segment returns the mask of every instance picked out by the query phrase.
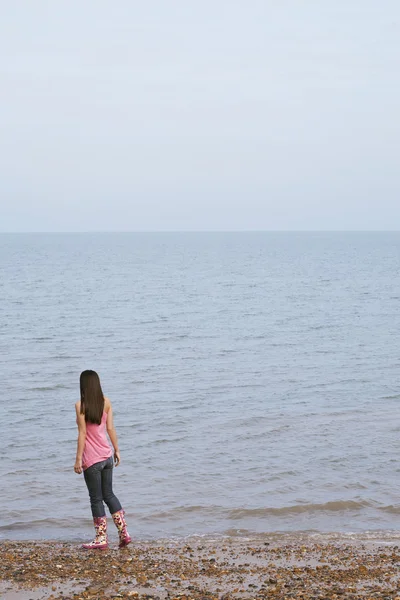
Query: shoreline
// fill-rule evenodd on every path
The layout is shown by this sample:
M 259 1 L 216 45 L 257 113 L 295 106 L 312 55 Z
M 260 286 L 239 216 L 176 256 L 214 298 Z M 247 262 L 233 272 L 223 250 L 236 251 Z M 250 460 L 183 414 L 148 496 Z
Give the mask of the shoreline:
M 156 536 L 136 534 L 135 541 L 140 544 L 154 544 L 183 543 L 188 540 L 193 542 L 202 540 L 220 543 L 226 540 L 233 540 L 244 541 L 249 540 L 262 542 L 271 540 L 288 542 L 311 541 L 315 540 L 322 541 L 335 541 L 346 542 L 351 540 L 366 542 L 396 542 L 400 543 L 400 529 L 388 529 L 378 528 L 374 529 L 332 530 L 308 529 L 289 529 L 258 531 L 239 528 L 231 529 L 224 531 L 218 531 L 202 533 L 178 534 L 174 533 Z M 83 543 L 94 534 L 92 520 L 86 519 L 85 524 L 85 530 L 81 529 L 79 535 L 68 535 L 68 531 L 64 529 L 62 536 L 58 535 L 54 537 L 44 536 L 33 537 L 14 535 L 10 536 L 0 535 L 0 544 L 12 542 L 19 543 L 33 543 L 54 544 L 67 543 L 73 545 Z M 117 540 L 117 531 L 111 526 L 108 530 L 108 537 L 112 540 Z M 7 533 L 12 534 L 11 529 Z
M 199 600 L 280 599 L 301 598 L 305 600 L 373 598 L 400 599 L 400 540 L 317 539 L 315 535 L 304 535 L 296 541 L 289 537 L 264 534 L 261 541 L 258 535 L 251 538 L 227 537 L 223 539 L 190 537 L 180 540 L 133 541 L 126 549 L 118 550 L 116 541 L 112 540 L 108 551 L 83 551 L 78 543 L 42 541 L 19 541 L 5 540 L 0 542 L 0 596 L 5 600 L 57 600 L 74 598 L 107 600 L 113 597 L 162 600 Z

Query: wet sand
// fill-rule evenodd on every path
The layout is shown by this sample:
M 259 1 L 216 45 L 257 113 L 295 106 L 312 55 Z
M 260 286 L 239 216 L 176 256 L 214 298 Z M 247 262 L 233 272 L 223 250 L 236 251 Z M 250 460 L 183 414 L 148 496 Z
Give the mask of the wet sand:
M 400 599 L 400 549 L 396 543 L 357 541 L 317 541 L 311 537 L 296 540 L 271 535 L 261 538 L 223 538 L 215 540 L 196 537 L 178 541 L 134 542 L 126 549 L 118 550 L 114 542 L 108 551 L 83 551 L 78 544 L 54 542 L 23 542 L 5 541 L 0 544 L 0 597 L 4 600 L 85 599 L 135 598 L 139 599 L 181 600 L 280 599 L 324 600 L 333 599 Z

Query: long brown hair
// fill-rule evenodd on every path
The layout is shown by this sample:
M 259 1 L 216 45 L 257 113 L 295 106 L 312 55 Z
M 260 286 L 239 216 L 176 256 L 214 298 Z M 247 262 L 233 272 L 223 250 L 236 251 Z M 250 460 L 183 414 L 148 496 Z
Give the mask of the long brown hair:
M 90 423 L 101 424 L 104 408 L 104 398 L 98 374 L 94 371 L 90 370 L 84 370 L 80 376 L 80 382 L 81 404 L 80 413 L 85 415 L 85 421 Z

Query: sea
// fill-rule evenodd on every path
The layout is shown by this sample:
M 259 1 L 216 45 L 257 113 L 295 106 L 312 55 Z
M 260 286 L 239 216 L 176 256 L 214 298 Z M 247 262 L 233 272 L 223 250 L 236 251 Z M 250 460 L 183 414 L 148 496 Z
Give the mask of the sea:
M 79 398 L 80 371 L 92 368 L 99 373 L 105 394 L 112 400 L 122 462 L 114 471 L 114 490 L 126 512 L 130 533 L 138 540 L 178 539 L 193 536 L 210 537 L 300 534 L 400 538 L 400 232 L 221 232 L 170 233 L 0 234 L 0 507 L 0 539 L 88 540 L 92 533 L 89 499 L 83 476 L 74 473 L 77 433 L 74 404 Z

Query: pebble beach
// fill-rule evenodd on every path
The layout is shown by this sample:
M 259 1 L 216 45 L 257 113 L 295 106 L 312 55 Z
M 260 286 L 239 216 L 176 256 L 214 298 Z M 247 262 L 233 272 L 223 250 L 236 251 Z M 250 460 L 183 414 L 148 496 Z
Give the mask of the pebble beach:
M 400 549 L 396 542 L 343 540 L 339 541 L 318 541 L 306 536 L 296 541 L 289 537 L 277 540 L 273 535 L 250 539 L 227 538 L 219 539 L 186 538 L 185 540 L 137 542 L 120 551 L 114 543 L 105 551 L 84 551 L 77 543 L 3 541 L 0 546 L 0 595 L 3 600 L 45 600 L 135 598 L 139 600 L 176 600 L 293 599 L 312 600 L 357 599 L 400 599 Z

